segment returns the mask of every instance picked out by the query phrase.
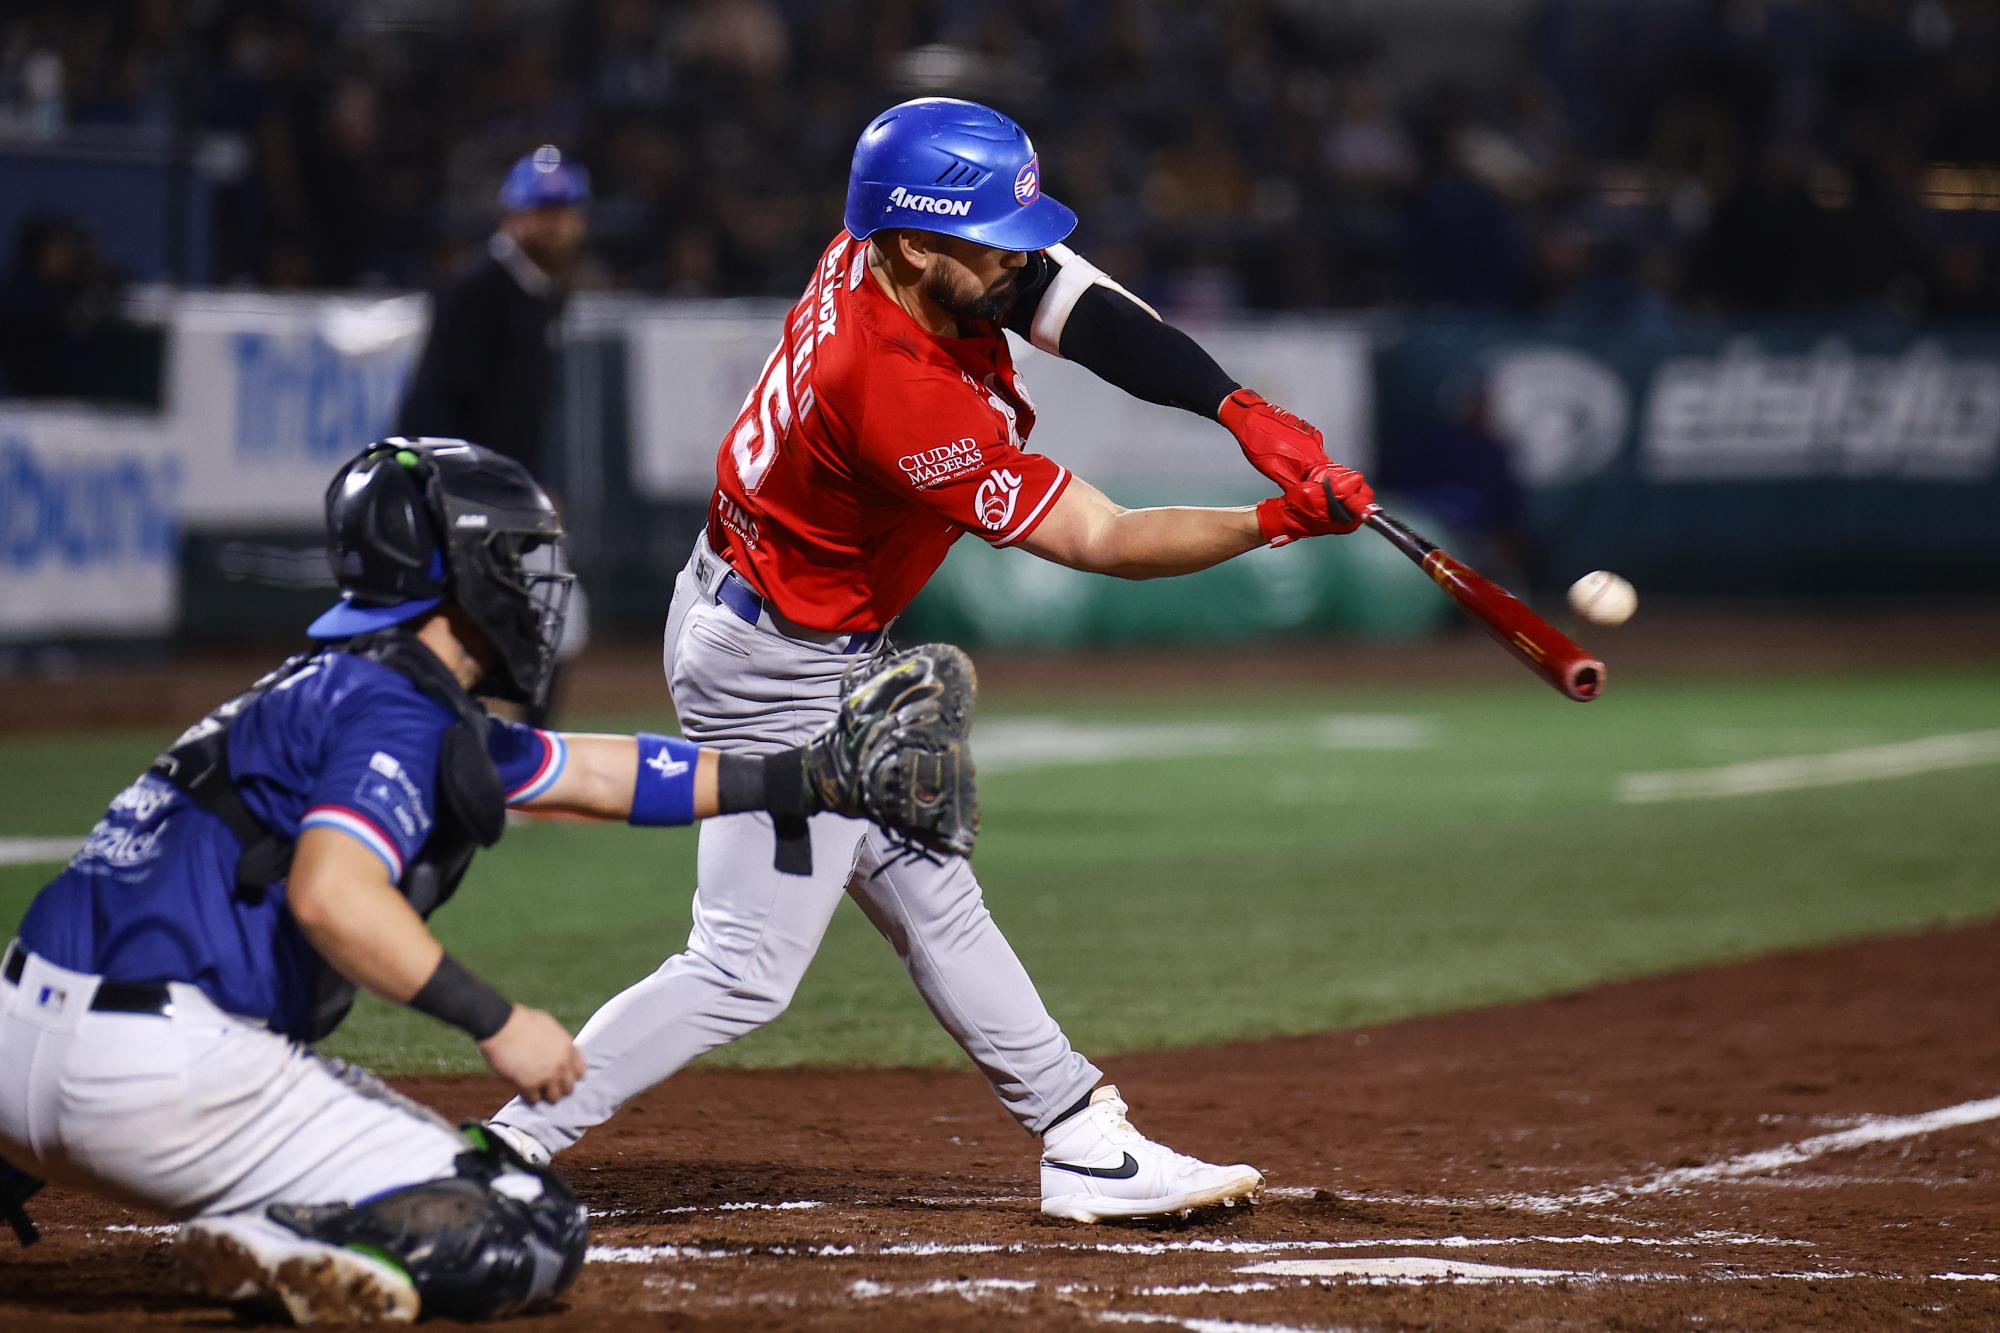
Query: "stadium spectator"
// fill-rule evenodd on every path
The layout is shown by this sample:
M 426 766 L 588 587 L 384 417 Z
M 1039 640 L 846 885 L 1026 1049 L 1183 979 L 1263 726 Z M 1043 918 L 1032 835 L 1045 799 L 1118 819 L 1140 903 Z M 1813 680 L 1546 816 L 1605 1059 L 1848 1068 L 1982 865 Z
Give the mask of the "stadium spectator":
M 72 219 L 37 215 L 26 220 L 16 233 L 13 264 L 0 287 L 0 391 L 21 398 L 85 397 L 93 385 L 90 353 L 95 337 L 107 323 L 115 321 L 117 281 L 89 236 Z
M 1390 7 L 1284 0 L 1165 5 L 1116 0 L 613 0 L 469 6 L 332 5 L 306 0 L 196 6 L 92 0 L 20 0 L 0 11 L 0 138 L 56 138 L 78 127 L 157 137 L 174 127 L 239 143 L 250 170 L 218 189 L 215 270 L 225 281 L 324 287 L 428 285 L 484 233 L 487 180 L 524 145 L 554 139 L 600 167 L 599 263 L 580 277 L 594 284 L 683 294 L 783 296 L 822 241 L 813 225 L 842 181 L 851 130 L 878 106 L 918 91 L 984 96 L 1067 132 L 1048 146 L 1047 177 L 1090 202 L 1086 253 L 1117 249 L 1120 271 L 1162 299 L 1281 308 L 1419 303 L 1521 311 L 1635 296 L 1649 319 L 1664 304 L 1716 312 L 1967 309 L 1991 264 L 1946 246 L 2000 246 L 2000 200 L 1994 190 L 1940 204 L 1929 174 L 1955 164 L 1990 182 L 2000 148 L 1991 90 L 2000 79 L 2000 10 L 1986 0 L 1537 0 L 1510 19 L 1465 0 L 1453 43 Z
M 434 294 L 430 327 L 395 425 L 399 435 L 468 438 L 521 463 L 540 476 L 561 475 L 542 454 L 556 371 L 553 331 L 567 297 L 567 284 L 586 236 L 584 205 L 591 195 L 587 173 L 546 144 L 514 165 L 500 190 L 501 219 L 484 255 L 458 273 Z
M 467 438 L 523 464 L 538 475 L 554 478 L 563 475 L 548 443 L 547 430 L 559 368 L 555 332 L 586 235 L 585 205 L 590 199 L 589 175 L 552 145 L 544 145 L 512 165 L 498 193 L 502 216 L 484 254 L 434 294 L 430 326 L 395 425 L 399 435 Z M 578 596 L 557 652 L 564 664 L 580 650 L 587 634 L 587 606 Z M 548 725 L 557 707 L 561 682 L 554 674 L 544 698 L 526 709 L 523 719 L 536 726 Z

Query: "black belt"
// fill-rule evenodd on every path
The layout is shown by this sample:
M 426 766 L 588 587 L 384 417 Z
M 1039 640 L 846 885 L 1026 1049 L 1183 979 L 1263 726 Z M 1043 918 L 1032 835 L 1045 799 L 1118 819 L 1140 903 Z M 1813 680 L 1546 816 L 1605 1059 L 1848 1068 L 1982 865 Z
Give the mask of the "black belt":
M 101 980 L 89 1006 L 92 1012 L 120 1013 L 165 1016 L 173 1012 L 173 1003 L 168 984 L 159 982 L 127 982 Z M 7 983 L 18 985 L 22 979 L 28 953 L 16 942 L 9 946 L 0 974 Z

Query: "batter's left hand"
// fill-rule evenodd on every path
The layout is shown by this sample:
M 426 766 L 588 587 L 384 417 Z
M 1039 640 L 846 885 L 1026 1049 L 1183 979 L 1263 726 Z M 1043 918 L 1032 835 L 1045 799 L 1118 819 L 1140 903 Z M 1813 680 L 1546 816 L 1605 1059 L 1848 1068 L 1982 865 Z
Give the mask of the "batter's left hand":
M 1284 493 L 1259 503 L 1256 510 L 1261 532 L 1270 546 L 1281 546 L 1301 537 L 1354 532 L 1368 513 L 1377 508 L 1372 489 L 1360 472 L 1339 464 L 1323 461 L 1299 482 L 1285 487 Z
M 1217 419 L 1235 436 L 1246 458 L 1259 472 L 1286 488 L 1304 480 L 1313 468 L 1328 463 L 1322 432 L 1297 414 L 1269 402 L 1253 390 L 1239 389 L 1223 401 Z

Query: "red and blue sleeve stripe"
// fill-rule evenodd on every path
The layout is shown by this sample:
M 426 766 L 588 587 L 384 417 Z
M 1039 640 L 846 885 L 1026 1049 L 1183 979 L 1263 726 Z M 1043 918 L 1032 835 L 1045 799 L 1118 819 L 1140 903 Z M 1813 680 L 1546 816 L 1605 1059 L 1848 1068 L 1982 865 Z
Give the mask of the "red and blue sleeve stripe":
M 536 729 L 534 734 L 542 743 L 543 751 L 540 763 L 531 776 L 506 792 L 505 800 L 508 805 L 527 804 L 547 793 L 561 776 L 567 762 L 567 746 L 560 734 Z
M 308 827 L 326 827 L 338 829 L 357 839 L 383 861 L 392 882 L 400 881 L 404 871 L 404 857 L 395 842 L 381 826 L 364 814 L 345 807 L 326 805 L 309 809 L 300 821 L 301 832 Z

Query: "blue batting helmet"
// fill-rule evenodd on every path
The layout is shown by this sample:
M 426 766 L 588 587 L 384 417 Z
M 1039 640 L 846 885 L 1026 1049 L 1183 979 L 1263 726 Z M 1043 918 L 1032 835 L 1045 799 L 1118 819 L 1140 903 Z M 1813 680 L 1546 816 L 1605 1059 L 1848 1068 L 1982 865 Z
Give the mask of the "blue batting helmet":
M 859 240 L 887 228 L 914 228 L 950 235 L 1013 252 L 1041 249 L 1061 241 L 1077 224 L 1073 210 L 1042 193 L 1040 161 L 1026 133 L 1010 118 L 982 104 L 950 98 L 922 98 L 896 105 L 876 117 L 861 134 L 853 158 L 844 218 L 847 230 Z
M 520 159 L 510 168 L 499 191 L 499 206 L 505 213 L 544 207 L 579 207 L 589 202 L 591 195 L 588 171 L 566 160 L 560 150 L 552 145 L 544 145 Z

